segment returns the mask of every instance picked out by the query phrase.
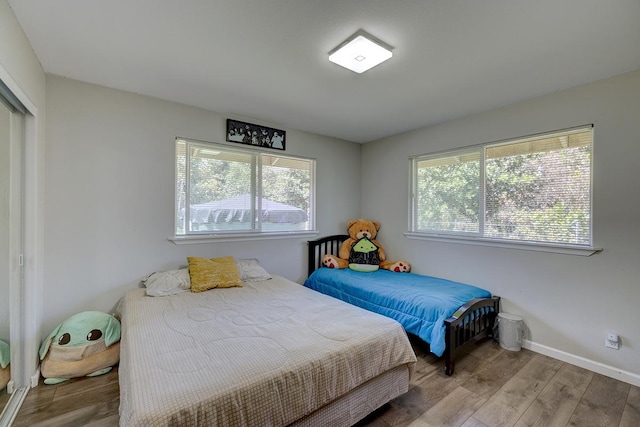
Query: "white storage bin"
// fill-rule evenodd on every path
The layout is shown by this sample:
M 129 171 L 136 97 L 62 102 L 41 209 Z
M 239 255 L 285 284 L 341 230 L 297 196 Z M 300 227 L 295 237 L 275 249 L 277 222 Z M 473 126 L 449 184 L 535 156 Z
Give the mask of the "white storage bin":
M 503 348 L 510 351 L 520 351 L 521 349 L 523 334 L 523 321 L 521 317 L 510 313 L 499 313 L 497 318 L 498 326 L 499 345 Z

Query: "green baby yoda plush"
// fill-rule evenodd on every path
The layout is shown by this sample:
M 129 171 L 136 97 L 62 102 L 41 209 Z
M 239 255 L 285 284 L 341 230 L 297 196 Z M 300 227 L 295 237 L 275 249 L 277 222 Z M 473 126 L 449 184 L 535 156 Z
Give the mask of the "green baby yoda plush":
M 39 353 L 41 362 L 41 372 L 46 384 L 56 384 L 76 377 L 101 375 L 109 372 L 119 359 L 121 325 L 119 321 L 112 315 L 96 311 L 87 311 L 73 315 L 55 328 L 42 343 Z
M 7 385 L 9 381 L 11 376 L 10 371 L 10 348 L 9 344 L 2 340 L 0 340 L 0 390 L 4 389 Z
M 349 268 L 356 271 L 367 272 L 375 271 L 379 269 L 380 259 L 378 252 L 379 248 L 366 237 L 363 237 L 352 246 L 349 258 Z

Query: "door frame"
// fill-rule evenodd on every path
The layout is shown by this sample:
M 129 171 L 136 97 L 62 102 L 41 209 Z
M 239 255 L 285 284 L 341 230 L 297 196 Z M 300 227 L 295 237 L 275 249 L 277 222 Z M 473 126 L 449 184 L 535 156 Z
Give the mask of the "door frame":
M 0 79 L 27 110 L 23 117 L 22 132 L 12 129 L 12 153 L 14 152 L 13 137 L 22 134 L 22 141 L 15 150 L 20 166 L 18 184 L 21 189 L 20 214 L 22 226 L 18 236 L 22 243 L 22 251 L 11 249 L 12 258 L 22 255 L 18 273 L 23 278 L 17 283 L 11 283 L 10 295 L 12 306 L 10 313 L 10 336 L 19 338 L 10 340 L 18 345 L 11 345 L 11 386 L 15 390 L 0 416 L 0 426 L 11 425 L 30 388 L 36 386 L 39 380 L 38 351 L 40 336 L 40 321 L 38 309 L 42 304 L 37 291 L 42 288 L 44 222 L 42 213 L 44 194 L 44 152 L 43 141 L 39 134 L 41 124 L 38 109 L 6 70 L 0 64 Z M 12 170 L 12 181 L 15 176 Z

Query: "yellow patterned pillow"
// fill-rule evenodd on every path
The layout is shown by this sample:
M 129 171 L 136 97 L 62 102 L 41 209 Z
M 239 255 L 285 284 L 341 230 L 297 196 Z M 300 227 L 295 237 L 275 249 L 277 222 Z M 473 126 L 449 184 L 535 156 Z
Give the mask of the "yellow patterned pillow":
M 209 259 L 197 257 L 187 257 L 189 268 L 192 292 L 201 292 L 215 288 L 241 287 L 242 283 L 239 277 L 238 269 L 232 256 L 216 258 Z

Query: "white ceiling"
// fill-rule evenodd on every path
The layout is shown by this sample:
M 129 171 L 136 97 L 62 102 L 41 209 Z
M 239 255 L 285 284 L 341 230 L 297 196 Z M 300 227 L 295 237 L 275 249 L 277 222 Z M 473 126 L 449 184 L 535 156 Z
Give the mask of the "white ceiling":
M 357 142 L 366 142 L 443 121 L 502 106 L 640 68 L 640 0 L 179 0 L 8 0 L 47 73 L 201 107 L 233 117 L 241 117 Z M 394 47 L 392 59 L 359 76 L 328 61 L 328 52 L 361 28 Z

